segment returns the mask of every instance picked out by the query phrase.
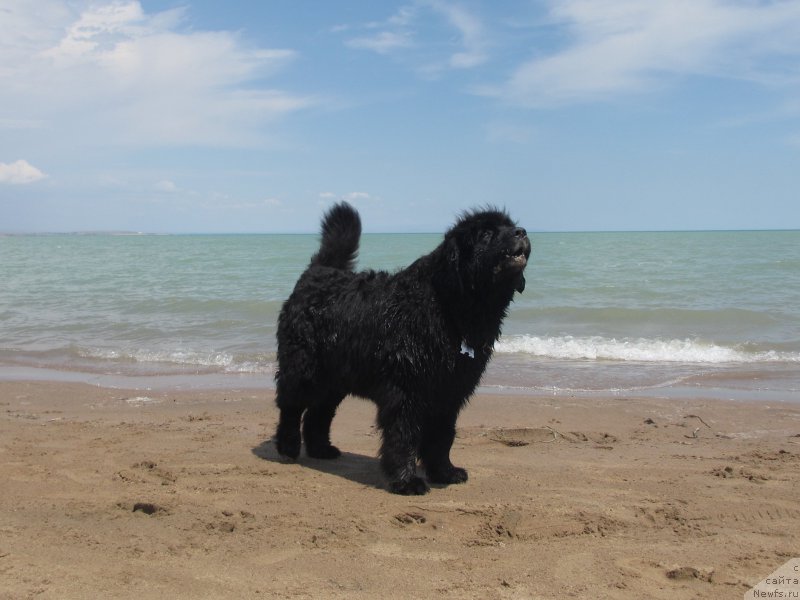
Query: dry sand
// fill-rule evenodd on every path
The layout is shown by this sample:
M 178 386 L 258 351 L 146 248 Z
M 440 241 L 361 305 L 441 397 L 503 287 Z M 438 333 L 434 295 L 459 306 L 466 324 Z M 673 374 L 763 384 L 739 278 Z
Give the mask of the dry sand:
M 435 488 L 424 497 L 396 497 L 383 490 L 376 457 L 379 442 L 371 403 L 347 398 L 334 424 L 333 440 L 345 453 L 333 463 L 302 458 L 296 464 L 280 460 L 269 441 L 277 416 L 270 391 L 147 393 L 62 383 L 2 382 L 0 396 L 0 598 L 665 598 L 741 598 L 748 588 L 800 552 L 800 404 L 615 398 L 580 398 L 483 395 L 474 399 L 461 417 L 452 459 L 471 473 L 468 484 Z

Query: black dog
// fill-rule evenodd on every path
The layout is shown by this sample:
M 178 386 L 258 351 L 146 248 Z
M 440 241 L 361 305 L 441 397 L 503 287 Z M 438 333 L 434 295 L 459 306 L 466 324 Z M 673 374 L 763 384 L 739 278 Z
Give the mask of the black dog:
M 532 249 L 525 230 L 517 226 L 505 212 L 493 209 L 464 214 L 434 251 L 394 274 L 371 271 L 353 273 L 361 230 L 359 214 L 345 202 L 333 206 L 323 218 L 321 246 L 281 310 L 278 326 L 277 404 L 281 412 L 275 440 L 280 454 L 295 459 L 301 448 L 301 424 L 308 457 L 334 459 L 341 453 L 330 441 L 330 427 L 338 405 L 348 393 L 371 399 L 378 405 L 378 424 L 383 434 L 380 462 L 392 492 L 409 495 L 425 494 L 429 487 L 415 472 L 418 458 L 423 463 L 429 482 L 446 484 L 466 482 L 468 472 L 451 464 L 449 454 L 454 439 L 456 418 L 478 384 L 488 362 L 515 291 L 522 292 L 525 285 L 523 272 Z

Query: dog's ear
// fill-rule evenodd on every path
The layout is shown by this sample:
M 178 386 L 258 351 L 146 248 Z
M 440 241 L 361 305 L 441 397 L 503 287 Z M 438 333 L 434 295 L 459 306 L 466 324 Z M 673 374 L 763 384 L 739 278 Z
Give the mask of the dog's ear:
M 463 284 L 460 266 L 460 249 L 455 236 L 449 236 L 444 242 L 442 246 L 441 267 L 437 275 L 437 279 L 439 284 L 450 293 L 458 295 L 463 294 Z
M 524 275 L 520 273 L 517 278 L 515 284 L 515 288 L 518 293 L 522 293 L 523 292 L 525 288 L 526 282 Z
M 447 247 L 448 272 L 448 276 L 451 280 L 452 289 L 457 290 L 459 294 L 463 294 L 463 281 L 460 268 L 460 249 L 457 241 L 455 238 L 451 238 Z

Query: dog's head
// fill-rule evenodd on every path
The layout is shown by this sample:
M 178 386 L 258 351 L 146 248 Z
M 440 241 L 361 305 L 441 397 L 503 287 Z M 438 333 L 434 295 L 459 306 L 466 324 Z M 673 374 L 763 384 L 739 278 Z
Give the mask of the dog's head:
M 495 290 L 499 291 L 522 292 L 525 287 L 524 271 L 531 252 L 531 245 L 525 229 L 517 226 L 504 210 L 490 209 L 465 213 L 445 235 L 443 247 L 447 263 L 446 267 L 448 283 L 457 286 L 462 290 L 474 290 L 485 293 Z

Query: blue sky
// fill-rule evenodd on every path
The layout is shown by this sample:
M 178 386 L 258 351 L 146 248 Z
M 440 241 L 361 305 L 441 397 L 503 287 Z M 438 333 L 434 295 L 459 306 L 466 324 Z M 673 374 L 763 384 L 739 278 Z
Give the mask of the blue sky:
M 655 0 L 353 1 L 268 0 L 247 2 L 173 1 L 0 0 L 0 231 L 315 232 L 321 212 L 336 199 L 347 199 L 359 208 L 367 231 L 441 231 L 465 208 L 487 204 L 503 205 L 530 230 L 616 230 L 800 228 L 800 3 L 796 1 Z

